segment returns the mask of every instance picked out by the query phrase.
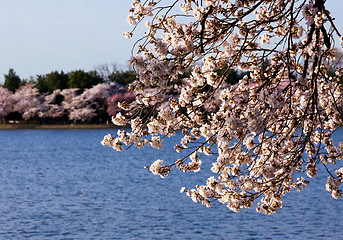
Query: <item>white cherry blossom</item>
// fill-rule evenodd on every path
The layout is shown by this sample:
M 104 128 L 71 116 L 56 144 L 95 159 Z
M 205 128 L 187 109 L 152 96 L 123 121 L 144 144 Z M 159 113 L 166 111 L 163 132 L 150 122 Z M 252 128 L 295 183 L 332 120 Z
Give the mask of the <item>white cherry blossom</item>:
M 326 189 L 335 199 L 342 196 L 341 186 L 343 170 L 330 171 L 328 166 L 343 160 L 343 147 L 332 140 L 332 133 L 343 124 L 343 87 L 339 82 L 343 72 L 335 55 L 335 36 L 342 38 L 324 1 L 318 0 L 283 0 L 269 1 L 261 0 L 173 1 L 165 6 L 163 1 L 148 0 L 143 3 L 137 0 L 133 3 L 128 20 L 132 25 L 148 19 L 146 35 L 136 43 L 130 63 L 137 72 L 137 80 L 129 86 L 136 95 L 136 101 L 131 104 L 132 110 L 125 114 L 118 114 L 113 120 L 116 125 L 125 126 L 131 124 L 131 129 L 125 134 L 121 133 L 114 137 L 106 136 L 102 143 L 111 147 L 121 145 L 150 146 L 161 149 L 163 138 L 173 136 L 179 132 L 183 135 L 179 143 L 174 148 L 182 156 L 174 162 L 167 163 L 159 159 L 147 167 L 151 172 L 164 178 L 174 169 L 197 172 L 208 155 L 216 156 L 211 168 L 214 176 L 210 176 L 206 182 L 191 189 L 181 188 L 195 202 L 200 202 L 209 208 L 214 200 L 224 204 L 231 210 L 237 212 L 258 202 L 256 211 L 266 214 L 273 214 L 283 206 L 283 196 L 293 190 L 301 191 L 318 173 L 319 169 L 325 169 L 322 173 L 328 175 Z M 230 83 L 230 72 L 234 69 L 244 73 L 236 82 Z M 126 36 L 132 36 L 132 32 L 127 32 Z

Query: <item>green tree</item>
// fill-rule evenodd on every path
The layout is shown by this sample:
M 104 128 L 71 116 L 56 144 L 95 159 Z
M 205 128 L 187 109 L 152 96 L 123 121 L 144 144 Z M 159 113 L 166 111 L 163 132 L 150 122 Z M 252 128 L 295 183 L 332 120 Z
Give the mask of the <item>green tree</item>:
M 48 91 L 47 79 L 46 75 L 37 75 L 35 87 L 39 90 L 40 93 L 47 93 Z
M 9 69 L 9 73 L 4 75 L 5 79 L 3 87 L 8 89 L 9 90 L 13 92 L 15 92 L 15 90 L 19 88 L 21 80 L 19 76 L 17 75 L 13 69 Z
M 91 88 L 91 87 L 100 83 L 104 81 L 102 79 L 96 72 L 96 71 L 85 72 L 82 70 L 77 70 L 68 73 L 68 87 L 71 88 L 80 88 L 82 91 L 87 88 Z
M 46 75 L 46 83 L 49 94 L 50 93 L 57 89 L 61 89 L 62 90 L 68 88 L 68 75 L 66 74 L 62 71 L 59 73 L 57 70 Z
M 241 71 L 237 69 L 230 69 L 229 71 L 227 67 L 222 69 L 216 72 L 221 75 L 226 73 L 227 71 L 227 77 L 225 78 L 225 82 L 231 84 L 235 84 L 239 82 L 239 80 L 243 78 L 248 73 L 245 71 Z
M 28 79 L 22 79 L 20 83 L 19 88 L 28 84 L 36 84 L 36 79 L 33 78 L 35 77 L 30 76 L 30 78 Z
M 114 82 L 116 82 L 122 85 L 126 85 L 133 82 L 136 78 L 136 75 L 134 71 L 114 71 L 116 72 L 112 72 L 108 77 L 109 81 Z

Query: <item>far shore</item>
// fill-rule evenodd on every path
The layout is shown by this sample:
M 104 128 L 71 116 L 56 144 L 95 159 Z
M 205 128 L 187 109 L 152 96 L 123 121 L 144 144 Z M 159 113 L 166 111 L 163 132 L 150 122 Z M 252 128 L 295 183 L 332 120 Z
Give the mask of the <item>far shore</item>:
M 0 130 L 4 130 L 23 129 L 109 129 L 117 127 L 112 124 L 0 124 Z

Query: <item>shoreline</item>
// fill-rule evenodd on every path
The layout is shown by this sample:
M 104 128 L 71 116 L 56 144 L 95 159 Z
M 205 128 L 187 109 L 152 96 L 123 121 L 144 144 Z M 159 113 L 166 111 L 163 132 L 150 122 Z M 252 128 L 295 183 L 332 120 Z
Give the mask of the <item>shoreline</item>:
M 30 129 L 114 129 L 116 125 L 110 124 L 0 124 L 0 130 L 11 130 Z

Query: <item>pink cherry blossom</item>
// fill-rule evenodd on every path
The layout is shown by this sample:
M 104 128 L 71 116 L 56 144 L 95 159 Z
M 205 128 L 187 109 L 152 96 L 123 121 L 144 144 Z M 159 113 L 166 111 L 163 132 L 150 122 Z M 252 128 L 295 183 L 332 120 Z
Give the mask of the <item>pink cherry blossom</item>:
M 343 159 L 343 148 L 332 140 L 332 134 L 343 122 L 342 100 L 343 88 L 339 82 L 343 74 L 341 63 L 335 56 L 335 37 L 342 38 L 324 1 L 314 0 L 285 0 L 265 1 L 261 0 L 211 1 L 173 1 L 165 6 L 163 1 L 139 1 L 135 0 L 127 22 L 134 25 L 134 30 L 124 35 L 132 37 L 137 25 L 147 19 L 146 34 L 136 43 L 130 63 L 136 70 L 138 79 L 129 86 L 136 95 L 136 100 L 127 107 L 128 113 L 119 112 L 112 120 L 115 124 L 124 126 L 131 123 L 131 130 L 120 132 L 114 137 L 106 136 L 102 143 L 121 151 L 123 145 L 162 147 L 164 137 L 171 137 L 180 131 L 183 136 L 174 149 L 182 156 L 171 163 L 158 159 L 147 168 L 154 174 L 165 178 L 171 170 L 178 169 L 185 172 L 201 170 L 203 160 L 209 155 L 217 156 L 211 167 L 214 175 L 209 177 L 207 182 L 192 189 L 181 189 L 193 200 L 209 207 L 214 200 L 224 204 L 231 210 L 237 212 L 258 202 L 256 211 L 266 214 L 272 214 L 282 208 L 284 195 L 293 190 L 302 190 L 321 169 L 328 175 L 326 188 L 335 199 L 342 195 L 340 185 L 343 180 L 342 168 L 331 173 L 328 166 Z M 237 69 L 246 73 L 237 84 L 227 84 L 226 81 L 232 69 Z

